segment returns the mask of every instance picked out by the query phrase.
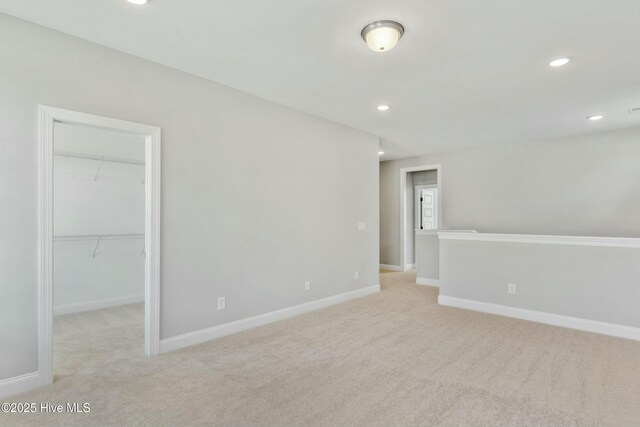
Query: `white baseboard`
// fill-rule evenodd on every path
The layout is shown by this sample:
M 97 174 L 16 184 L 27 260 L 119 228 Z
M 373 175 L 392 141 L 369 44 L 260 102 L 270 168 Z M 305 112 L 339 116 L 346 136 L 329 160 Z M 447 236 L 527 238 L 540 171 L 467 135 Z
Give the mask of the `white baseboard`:
M 416 264 L 406 264 L 405 267 L 405 271 L 409 270 L 414 269 L 416 268 Z
M 54 316 L 93 310 L 122 305 L 131 304 L 145 301 L 145 293 L 126 296 L 93 301 L 67 304 L 54 307 Z
M 7 379 L 0 380 L 0 399 L 19 394 L 41 387 L 42 385 L 41 379 L 38 371 Z
M 393 271 L 400 271 L 400 272 L 404 271 L 402 267 L 400 266 L 394 265 L 380 264 L 379 267 L 381 269 Z
M 440 295 L 437 302 L 442 305 L 466 309 L 509 317 L 557 326 L 612 336 L 640 341 L 640 328 L 580 318 L 561 315 L 525 309 L 458 298 Z
M 429 286 L 438 287 L 440 286 L 440 282 L 439 279 L 434 279 L 423 277 L 417 277 L 416 280 L 416 284 L 421 285 L 425 285 Z
M 255 316 L 208 328 L 166 339 L 160 341 L 160 352 L 165 353 L 182 348 L 209 341 L 215 339 L 295 316 L 313 311 L 333 305 L 380 292 L 380 285 L 374 285 L 310 302 Z

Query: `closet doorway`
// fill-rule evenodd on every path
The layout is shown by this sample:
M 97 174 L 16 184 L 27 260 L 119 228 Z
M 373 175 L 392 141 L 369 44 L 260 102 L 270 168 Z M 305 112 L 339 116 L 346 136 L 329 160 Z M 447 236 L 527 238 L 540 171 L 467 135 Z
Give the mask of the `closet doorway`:
M 400 253 L 401 269 L 405 271 L 415 268 L 421 271 L 416 255 L 417 249 L 416 240 L 420 234 L 433 234 L 437 243 L 437 230 L 442 228 L 441 220 L 442 216 L 442 188 L 441 164 L 414 167 L 400 168 L 400 220 L 401 224 L 400 243 Z M 425 192 L 427 197 L 415 197 Z M 426 201 L 430 202 L 427 207 Z
M 39 164 L 39 245 L 40 263 L 39 286 L 39 374 L 42 385 L 51 384 L 55 375 L 71 374 L 74 369 L 98 369 L 101 363 L 133 353 L 154 355 L 159 353 L 160 148 L 160 128 L 46 106 L 40 106 Z

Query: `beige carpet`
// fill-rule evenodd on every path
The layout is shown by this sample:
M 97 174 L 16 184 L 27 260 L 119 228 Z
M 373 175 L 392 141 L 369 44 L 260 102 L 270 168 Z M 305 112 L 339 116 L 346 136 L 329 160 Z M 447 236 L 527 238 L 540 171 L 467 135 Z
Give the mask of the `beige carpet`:
M 415 274 L 386 272 L 382 274 L 382 293 L 155 358 L 141 357 L 142 329 L 124 325 L 98 331 L 101 337 L 83 337 L 88 343 L 72 363 L 57 363 L 62 372 L 54 385 L 13 399 L 22 402 L 90 402 L 90 414 L 0 415 L 0 425 L 96 425 L 355 426 L 402 426 L 419 425 L 472 426 L 640 426 L 640 342 L 631 341 L 440 306 L 436 303 L 437 289 L 414 285 Z M 64 339 L 69 346 L 72 333 Z
M 144 303 L 139 303 L 85 312 L 57 316 L 54 321 L 54 381 L 62 380 L 68 376 L 83 373 L 90 374 L 106 364 L 112 364 L 118 361 L 125 361 L 144 353 Z

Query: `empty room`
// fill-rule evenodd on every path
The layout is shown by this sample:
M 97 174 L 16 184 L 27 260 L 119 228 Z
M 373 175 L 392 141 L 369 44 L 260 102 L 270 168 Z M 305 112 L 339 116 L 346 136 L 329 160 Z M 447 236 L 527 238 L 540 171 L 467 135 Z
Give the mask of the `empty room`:
M 640 426 L 640 54 L 640 2 L 631 0 L 399 0 L 395 1 L 265 0 L 0 0 L 0 426 L 618 426 Z

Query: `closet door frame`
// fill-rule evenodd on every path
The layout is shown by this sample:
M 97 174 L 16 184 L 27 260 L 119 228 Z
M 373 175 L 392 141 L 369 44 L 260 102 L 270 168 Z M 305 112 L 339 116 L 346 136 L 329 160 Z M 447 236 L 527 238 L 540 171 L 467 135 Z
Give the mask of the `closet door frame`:
M 54 107 L 39 105 L 38 158 L 38 347 L 38 375 L 42 386 L 53 383 L 53 176 L 54 126 L 56 122 L 81 125 L 113 130 L 139 135 L 145 137 L 145 339 L 144 346 L 146 356 L 153 356 L 159 354 L 160 331 L 160 266 L 161 156 L 161 129 L 157 127 Z

